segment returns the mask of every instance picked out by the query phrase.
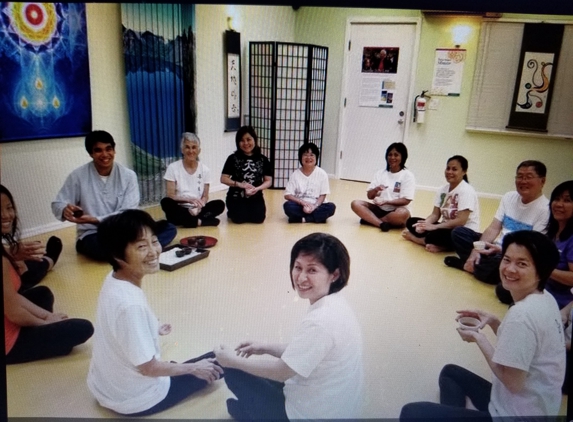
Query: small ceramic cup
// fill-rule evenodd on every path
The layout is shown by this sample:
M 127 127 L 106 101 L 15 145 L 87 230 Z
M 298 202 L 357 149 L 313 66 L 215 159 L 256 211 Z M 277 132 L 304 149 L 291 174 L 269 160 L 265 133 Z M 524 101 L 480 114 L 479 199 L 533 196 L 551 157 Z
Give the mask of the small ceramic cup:
M 475 331 L 479 331 L 480 323 L 482 322 L 478 319 L 473 317 L 462 317 L 458 319 L 459 327 L 462 329 Z

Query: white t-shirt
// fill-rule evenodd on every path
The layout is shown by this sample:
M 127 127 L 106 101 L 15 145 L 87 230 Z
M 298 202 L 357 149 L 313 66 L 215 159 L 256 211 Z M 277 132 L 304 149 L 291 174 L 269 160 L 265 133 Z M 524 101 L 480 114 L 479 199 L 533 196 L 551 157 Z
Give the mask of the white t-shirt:
M 382 185 L 388 187 L 379 194 L 383 200 L 392 200 L 402 198 L 413 200 L 415 192 L 415 179 L 413 173 L 406 169 L 403 169 L 396 173 L 392 173 L 384 169 L 376 172 L 372 181 L 366 190 L 368 191 Z M 385 211 L 393 211 L 398 207 L 391 205 L 385 204 L 380 208 Z M 410 205 L 404 206 L 409 209 Z
M 503 238 L 507 233 L 522 230 L 534 230 L 542 233 L 546 233 L 546 228 L 549 217 L 549 200 L 543 195 L 528 204 L 524 204 L 519 193 L 515 191 L 511 191 L 504 195 L 496 212 L 495 218 L 502 223 L 502 229 L 500 235 L 496 241 L 497 243 L 501 244 Z
M 540 294 L 531 294 L 510 308 L 498 329 L 497 344 L 492 360 L 496 363 L 528 372 L 524 388 L 518 393 L 512 393 L 494 376 L 492 382 L 492 389 L 489 407 L 490 414 L 494 417 L 501 416 L 555 416 L 559 414 L 562 396 L 561 387 L 564 380 L 566 357 L 563 328 L 560 313 L 555 299 L 547 291 Z
M 467 222 L 464 226 L 474 231 L 478 232 L 480 228 L 479 211 L 479 203 L 477 195 L 473 187 L 463 180 L 456 188 L 449 192 L 449 184 L 442 186 L 438 191 L 434 199 L 434 206 L 440 209 L 440 212 L 442 221 L 448 221 L 456 218 L 458 211 L 469 210 L 470 212 Z
M 165 398 L 170 386 L 170 378 L 166 376 L 160 377 L 143 376 L 136 367 L 149 361 L 154 357 L 160 361 L 160 351 L 158 338 L 159 321 L 149 307 L 142 289 L 126 281 L 117 279 L 110 273 L 105 279 L 98 300 L 92 356 L 87 381 L 89 389 L 101 405 L 122 414 L 129 414 L 147 410 Z
M 290 420 L 312 420 L 337 418 L 358 419 L 361 415 L 363 376 L 362 351 L 362 339 L 360 326 L 351 308 L 340 293 L 333 293 L 320 299 L 311 306 L 293 339 L 280 358 L 298 374 L 285 382 L 284 390 L 286 414 Z
M 189 174 L 185 169 L 183 163 L 183 159 L 170 164 L 167 168 L 164 176 L 164 180 L 172 181 L 176 183 L 176 195 L 191 198 L 200 199 L 203 194 L 205 184 L 210 184 L 210 169 L 199 161 L 198 166 L 193 175 Z M 188 203 L 180 203 L 181 206 L 189 207 L 192 205 Z
M 312 204 L 315 204 L 320 196 L 330 194 L 328 175 L 324 170 L 319 167 L 315 167 L 312 173 L 307 177 L 300 169 L 296 169 L 291 175 L 285 189 L 285 195 L 293 195 L 298 199 L 303 200 Z

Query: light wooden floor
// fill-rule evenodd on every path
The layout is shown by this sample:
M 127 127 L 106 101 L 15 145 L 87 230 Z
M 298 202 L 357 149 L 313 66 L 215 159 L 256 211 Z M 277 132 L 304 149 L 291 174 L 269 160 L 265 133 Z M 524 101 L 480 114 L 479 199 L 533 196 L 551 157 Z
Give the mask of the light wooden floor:
M 372 227 L 360 226 L 349 205 L 352 199 L 364 198 L 367 184 L 332 180 L 330 200 L 338 205 L 337 213 L 324 225 L 305 224 L 289 225 L 282 210 L 283 190 L 266 191 L 267 219 L 263 225 L 233 225 L 223 216 L 221 226 L 202 229 L 180 229 L 177 239 L 199 233 L 220 239 L 208 258 L 171 273 L 162 271 L 145 279 L 143 288 L 159 320 L 173 324 L 172 334 L 162 338 L 162 357 L 166 360 L 182 361 L 201 354 L 220 344 L 234 346 L 241 340 L 249 339 L 288 342 L 307 309 L 309 302 L 299 300 L 291 287 L 288 271 L 290 249 L 296 240 L 311 232 L 322 231 L 335 235 L 347 246 L 351 257 L 351 275 L 349 285 L 343 291 L 354 308 L 363 330 L 365 377 L 364 418 L 396 418 L 404 404 L 413 401 L 438 399 L 437 375 L 444 364 L 456 363 L 490 379 L 490 371 L 476 344 L 463 343 L 455 329 L 455 310 L 465 308 L 482 308 L 502 317 L 507 308 L 496 300 L 492 287 L 479 282 L 467 274 L 447 267 L 442 263 L 446 253 L 432 254 L 401 238 L 399 229 L 385 234 Z M 87 388 L 86 379 L 92 346 L 89 340 L 66 357 L 7 367 L 8 413 L 10 417 L 73 417 L 118 418 L 114 413 L 98 406 Z M 98 291 L 111 266 L 92 262 L 76 254 L 74 247 L 75 228 L 69 228 L 38 237 L 45 240 L 52 234 L 61 236 L 65 248 L 57 265 L 43 282 L 55 292 L 56 310 L 94 321 Z M 196 396 L 154 417 L 168 419 L 229 419 L 224 401 L 232 396 L 222 380 Z M 431 211 L 433 192 L 418 191 L 413 206 L 413 216 L 425 216 Z M 491 220 L 497 206 L 497 200 L 481 200 L 483 229 Z M 156 218 L 162 217 L 161 211 L 156 207 L 149 210 Z M 211 199 L 224 198 L 224 192 L 216 192 Z

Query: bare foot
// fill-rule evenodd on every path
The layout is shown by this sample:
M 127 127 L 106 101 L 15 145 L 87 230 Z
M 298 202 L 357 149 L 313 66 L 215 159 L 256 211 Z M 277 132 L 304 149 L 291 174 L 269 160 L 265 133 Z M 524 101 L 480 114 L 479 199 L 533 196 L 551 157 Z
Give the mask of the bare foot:
M 189 208 L 189 212 L 192 216 L 196 216 L 200 213 L 200 209 L 197 207 L 193 207 L 195 208 Z
M 446 250 L 446 249 L 442 247 L 436 245 L 430 244 L 426 244 L 427 245 L 425 247 L 426 251 L 434 253 L 447 251 Z
M 408 240 L 412 240 L 411 238 L 413 237 L 411 233 L 410 233 L 408 229 L 404 229 L 401 233 L 401 235 L 404 239 Z

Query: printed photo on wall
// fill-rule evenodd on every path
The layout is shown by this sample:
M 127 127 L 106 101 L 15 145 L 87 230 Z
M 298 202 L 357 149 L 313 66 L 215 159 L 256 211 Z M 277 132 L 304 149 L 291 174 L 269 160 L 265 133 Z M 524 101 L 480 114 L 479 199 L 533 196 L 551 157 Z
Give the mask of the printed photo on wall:
M 0 102 L 0 138 L 1 142 L 38 139 L 81 136 L 91 131 L 92 122 L 89 67 L 85 5 L 78 3 L 19 3 L 5 2 L 0 4 Z
M 362 66 L 362 73 L 390 73 L 395 74 L 398 68 L 399 48 L 397 47 L 363 47 Z

